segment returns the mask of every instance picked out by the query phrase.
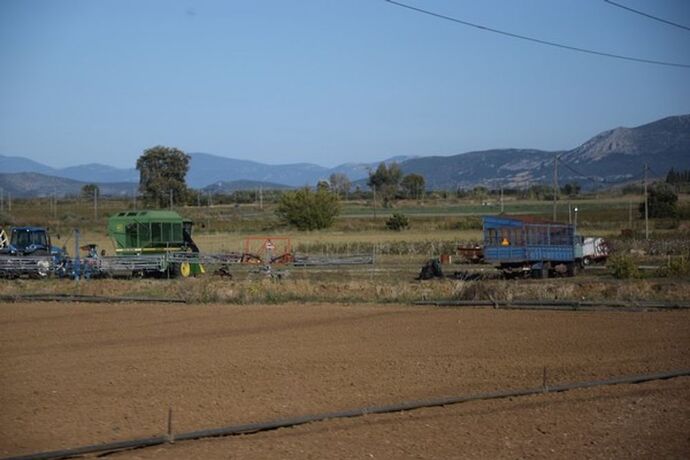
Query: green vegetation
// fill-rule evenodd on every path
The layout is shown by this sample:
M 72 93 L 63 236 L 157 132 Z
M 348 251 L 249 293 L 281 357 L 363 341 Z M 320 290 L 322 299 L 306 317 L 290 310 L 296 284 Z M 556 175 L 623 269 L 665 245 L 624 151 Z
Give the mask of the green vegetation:
M 283 194 L 274 213 L 285 223 L 294 226 L 300 230 L 316 230 L 328 228 L 333 224 L 335 218 L 340 211 L 340 204 L 336 196 L 325 188 L 319 188 L 315 193 L 306 187 L 299 190 L 287 192 Z
M 618 255 L 610 258 L 607 264 L 613 277 L 617 279 L 636 279 L 641 277 L 641 274 L 638 268 L 638 261 L 627 255 Z
M 409 226 L 409 222 L 408 217 L 401 213 L 394 213 L 386 222 L 386 226 L 389 230 L 400 231 L 407 229 Z
M 369 175 L 368 184 L 383 201 L 385 207 L 389 207 L 397 192 L 402 178 L 402 171 L 397 163 L 392 163 L 388 166 L 382 162 L 379 165 L 375 172 L 370 172 Z
M 648 204 L 649 208 L 648 213 L 650 218 L 673 218 L 677 217 L 678 211 L 677 204 L 678 200 L 678 196 L 671 186 L 666 183 L 658 183 L 650 188 L 648 198 Z M 645 205 L 643 202 L 640 206 L 640 213 L 644 217 Z
M 178 204 L 186 202 L 188 193 L 185 177 L 189 169 L 190 157 L 177 148 L 165 147 L 160 145 L 145 150 L 137 161 L 136 166 L 140 173 L 140 183 L 139 190 L 147 204 L 157 207 L 165 207 L 169 203 Z
M 94 184 L 87 184 L 81 187 L 81 194 L 83 198 L 89 199 L 93 199 L 99 195 L 100 191 L 98 185 Z

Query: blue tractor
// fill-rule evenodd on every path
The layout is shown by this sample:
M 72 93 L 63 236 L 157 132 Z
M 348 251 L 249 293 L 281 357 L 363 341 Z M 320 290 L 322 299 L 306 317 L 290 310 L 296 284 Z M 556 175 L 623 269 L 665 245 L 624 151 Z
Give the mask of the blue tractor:
M 58 247 L 52 246 L 49 231 L 42 227 L 25 226 L 12 228 L 9 237 L 0 237 L 0 276 L 11 277 L 26 275 L 43 277 L 58 270 L 65 265 L 66 257 L 65 251 Z

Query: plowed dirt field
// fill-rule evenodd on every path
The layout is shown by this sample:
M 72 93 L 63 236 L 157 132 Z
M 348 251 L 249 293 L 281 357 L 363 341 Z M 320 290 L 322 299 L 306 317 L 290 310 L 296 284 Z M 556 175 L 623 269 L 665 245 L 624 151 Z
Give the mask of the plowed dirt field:
M 262 306 L 39 303 L 0 305 L 0 455 L 7 456 L 162 434 L 166 428 L 168 408 L 172 406 L 174 431 L 181 432 L 404 401 L 541 385 L 544 366 L 551 384 L 690 368 L 690 312 L 562 312 L 481 310 L 381 305 L 284 305 Z M 577 458 L 686 458 L 690 456 L 690 377 L 495 401 L 480 401 L 444 407 L 316 423 L 254 435 L 185 442 L 115 454 L 116 458 Z

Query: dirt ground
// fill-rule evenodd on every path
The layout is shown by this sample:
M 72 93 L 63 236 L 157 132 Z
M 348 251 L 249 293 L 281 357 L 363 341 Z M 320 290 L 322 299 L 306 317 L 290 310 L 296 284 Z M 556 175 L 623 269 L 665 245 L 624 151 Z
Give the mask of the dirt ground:
M 174 432 L 182 432 L 374 405 L 511 388 L 540 386 L 544 366 L 551 384 L 690 368 L 690 312 L 541 312 L 453 309 L 381 305 L 276 305 L 272 306 L 103 304 L 0 304 L 0 455 L 5 456 L 162 434 L 166 428 L 168 408 L 173 407 Z M 690 377 L 670 380 L 493 401 L 481 401 L 438 408 L 317 423 L 253 435 L 185 442 L 115 454 L 119 458 L 688 458 L 690 454 Z

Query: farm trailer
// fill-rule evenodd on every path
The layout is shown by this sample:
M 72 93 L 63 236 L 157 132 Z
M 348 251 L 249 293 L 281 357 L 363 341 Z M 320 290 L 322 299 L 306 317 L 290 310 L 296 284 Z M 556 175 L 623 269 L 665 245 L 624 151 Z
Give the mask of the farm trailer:
M 484 216 L 483 223 L 484 257 L 487 262 L 497 265 L 507 276 L 530 275 L 535 278 L 545 278 L 554 273 L 574 276 L 582 265 L 583 260 L 581 238 L 576 235 L 576 230 L 574 225 L 541 221 L 537 219 L 521 217 Z

